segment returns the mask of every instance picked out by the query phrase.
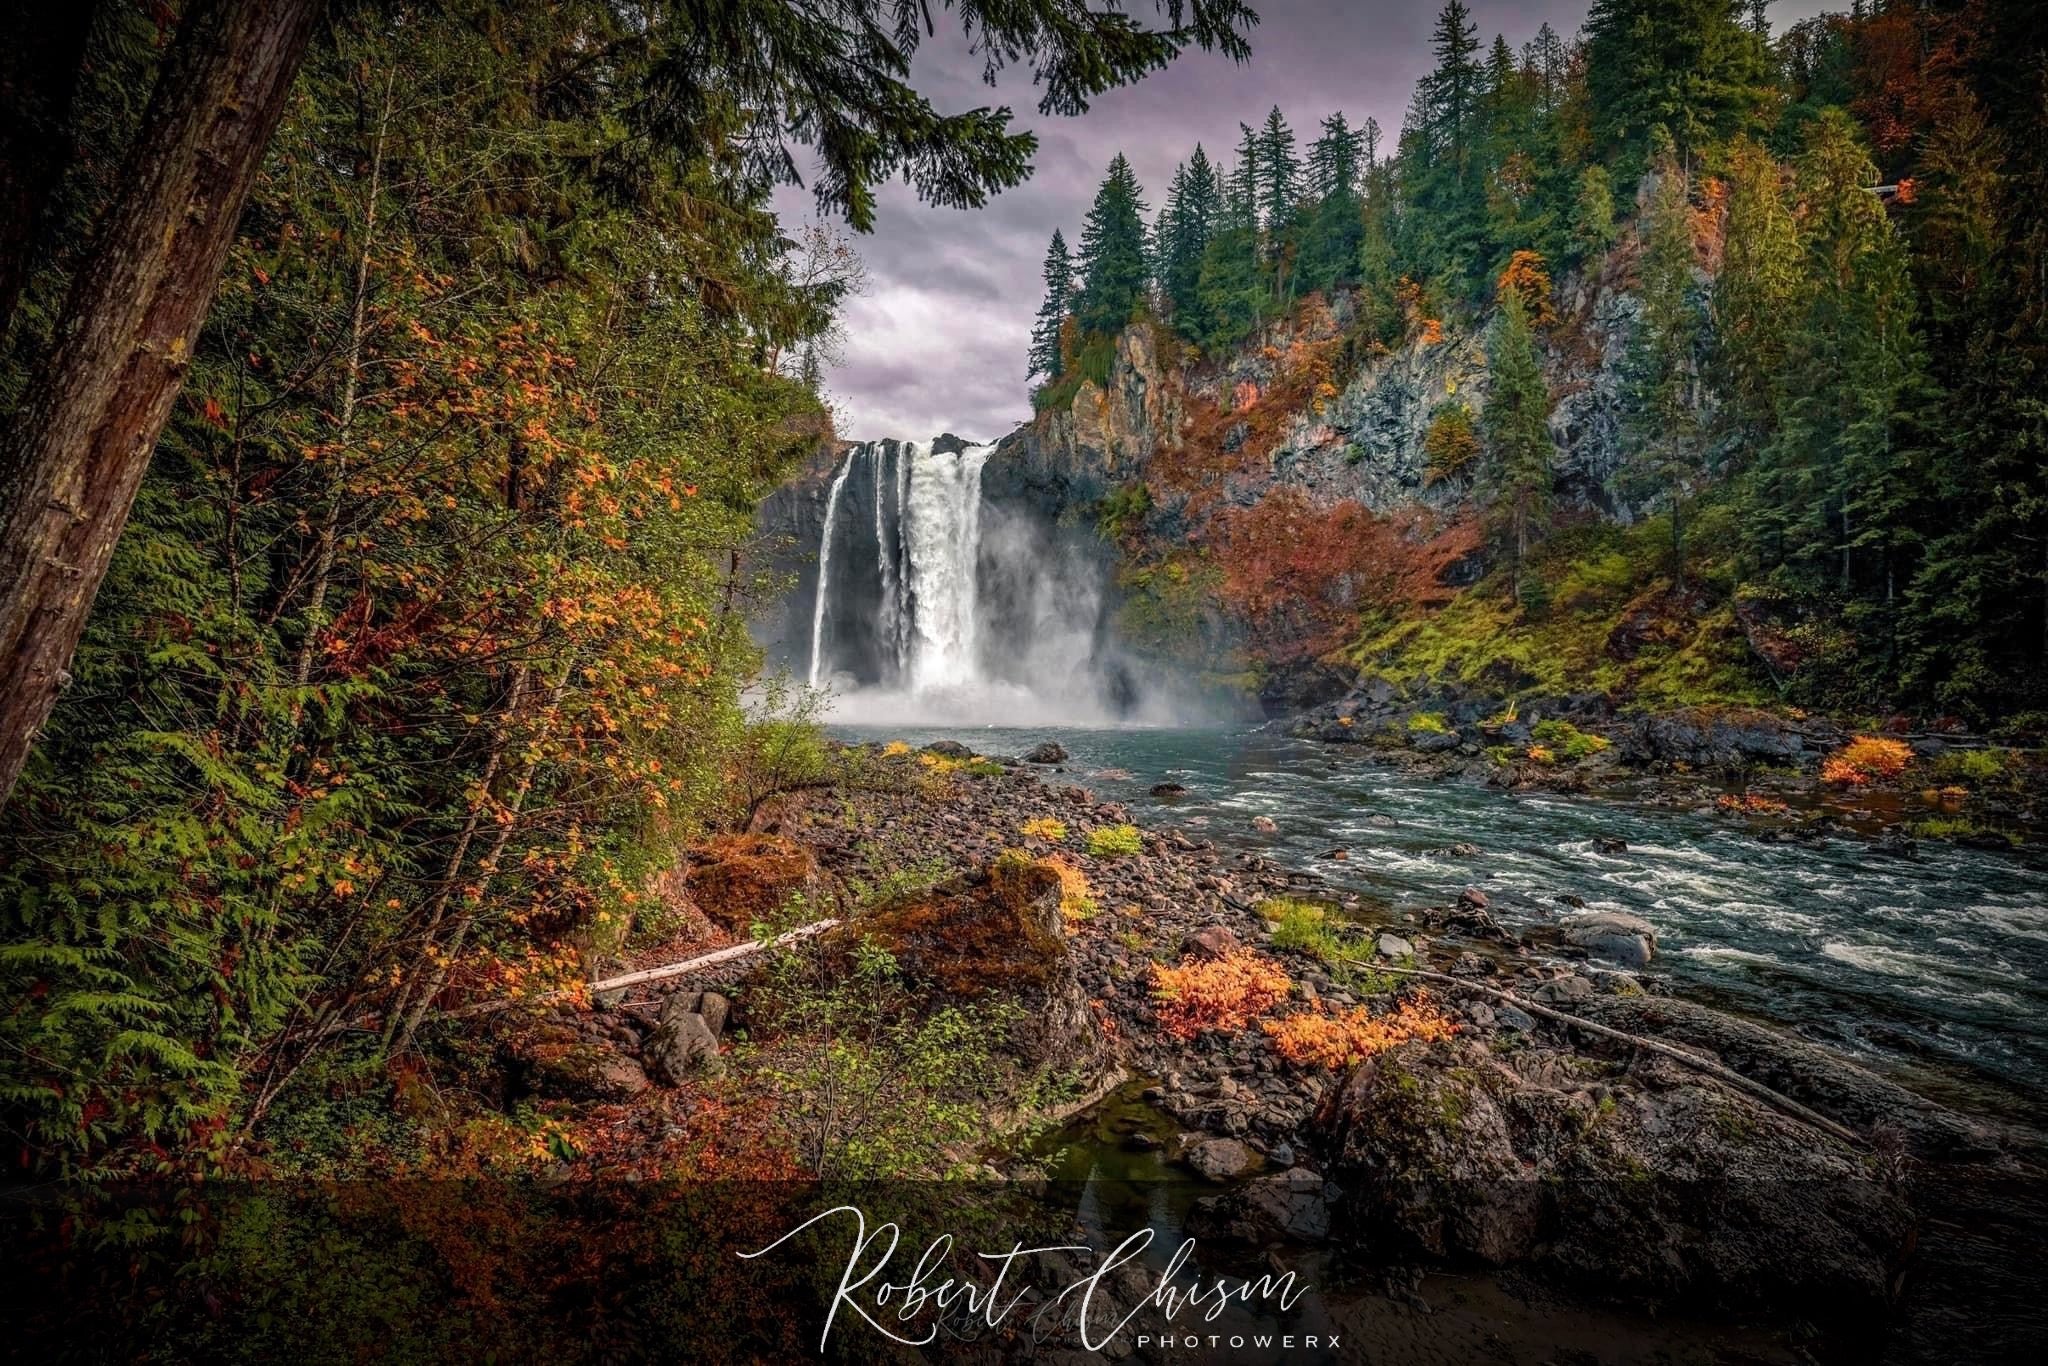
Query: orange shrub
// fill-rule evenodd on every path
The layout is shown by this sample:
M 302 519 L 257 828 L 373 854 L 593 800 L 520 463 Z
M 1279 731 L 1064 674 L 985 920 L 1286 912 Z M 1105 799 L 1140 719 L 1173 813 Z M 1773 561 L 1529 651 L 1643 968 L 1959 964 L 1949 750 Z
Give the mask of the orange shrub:
M 1835 786 L 1862 786 L 1874 781 L 1895 778 L 1906 769 L 1912 758 L 1910 747 L 1902 741 L 1882 737 L 1858 736 L 1839 749 L 1823 763 L 1822 780 Z
M 1312 658 L 1342 643 L 1354 630 L 1361 610 L 1441 605 L 1452 593 L 1441 585 L 1443 571 L 1478 544 L 1477 527 L 1467 522 L 1438 523 L 1429 513 L 1414 511 L 1381 517 L 1352 499 L 1320 507 L 1299 487 L 1284 484 L 1250 507 L 1231 509 L 1215 518 L 1216 560 L 1224 575 L 1216 597 L 1248 627 L 1252 642 L 1263 657 L 1280 660 Z
M 1262 1021 L 1261 1026 L 1283 1058 L 1292 1064 L 1336 1069 L 1347 1066 L 1413 1039 L 1434 1040 L 1449 1038 L 1459 1026 L 1425 994 L 1420 993 L 1388 1014 L 1375 1017 L 1363 1006 L 1332 1015 L 1320 1009 L 1300 1012 L 1278 1021 Z
M 1724 812 L 1754 814 L 1782 814 L 1789 811 L 1789 806 L 1782 800 L 1759 794 L 1741 794 L 1724 793 L 1716 798 L 1716 808 Z
M 1287 996 L 1292 984 L 1288 974 L 1273 961 L 1251 951 L 1240 949 L 1214 961 L 1185 961 L 1178 967 L 1153 966 L 1153 990 L 1162 1027 L 1172 1038 L 1187 1041 L 1206 1031 L 1239 1032 L 1253 1020 Z

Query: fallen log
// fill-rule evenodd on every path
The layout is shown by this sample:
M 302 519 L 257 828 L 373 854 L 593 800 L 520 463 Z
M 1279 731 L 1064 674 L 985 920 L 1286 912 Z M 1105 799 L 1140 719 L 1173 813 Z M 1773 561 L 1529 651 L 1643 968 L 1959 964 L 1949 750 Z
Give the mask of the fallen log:
M 752 940 L 677 962 L 624 974 L 590 983 L 585 990 L 592 995 L 679 976 L 746 958 L 769 948 L 785 947 L 837 927 L 842 922 L 836 918 L 828 918 L 802 926 L 768 941 Z M 542 1004 L 567 997 L 568 992 L 557 992 L 533 998 L 503 998 L 473 1004 L 444 1012 L 445 1018 L 467 1018 L 521 1005 Z
M 1505 990 L 1439 972 L 1345 959 L 1350 964 L 1373 971 L 1420 977 L 1491 996 L 1533 1015 L 1666 1056 L 1721 1080 L 1815 1128 L 1855 1147 L 1869 1147 L 1865 1137 L 1803 1104 L 1712 1059 L 1654 1038 L 1636 1035 L 1541 1005 Z

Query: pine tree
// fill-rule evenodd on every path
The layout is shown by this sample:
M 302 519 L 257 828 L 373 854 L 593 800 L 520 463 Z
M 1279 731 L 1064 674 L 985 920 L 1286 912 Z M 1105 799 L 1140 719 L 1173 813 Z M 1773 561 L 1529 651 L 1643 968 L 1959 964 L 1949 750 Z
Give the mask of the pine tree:
M 1300 276 L 1309 288 L 1327 290 L 1355 277 L 1359 247 L 1363 236 L 1362 205 L 1359 189 L 1366 137 L 1365 130 L 1352 130 L 1341 111 L 1324 120 L 1321 135 L 1310 147 L 1307 170 L 1308 191 L 1313 207 L 1302 236 Z
M 1175 324 L 1186 336 L 1199 337 L 1206 331 L 1199 290 L 1202 261 L 1221 214 L 1220 187 L 1216 173 L 1199 143 L 1189 161 L 1178 168 L 1156 232 L 1157 274 L 1160 291 Z
M 1111 335 L 1122 330 L 1143 305 L 1150 277 L 1142 193 L 1126 157 L 1120 152 L 1113 159 L 1084 224 L 1079 261 L 1081 284 L 1075 308 L 1083 332 Z
M 1834 593 L 1845 606 L 1859 594 L 1882 602 L 1887 640 L 1893 627 L 1890 615 L 1910 567 L 1904 513 L 1910 498 L 1911 411 L 1926 398 L 1925 360 L 1913 327 L 1914 299 L 1905 268 L 1904 244 L 1871 189 L 1877 172 L 1846 113 L 1830 109 L 1810 125 L 1798 169 L 1805 265 L 1811 284 L 1804 313 L 1790 333 L 1778 433 L 1760 455 L 1751 497 L 1752 552 L 1783 583 L 1810 594 Z
M 1043 265 L 1045 297 L 1036 318 L 1030 344 L 1028 375 L 1044 375 L 1048 381 L 1059 379 L 1065 371 L 1061 329 L 1074 301 L 1075 288 L 1073 263 L 1062 232 L 1055 228 Z
M 1489 392 L 1482 417 L 1486 446 L 1485 484 L 1494 520 L 1509 553 L 1516 596 L 1521 600 L 1530 541 L 1542 531 L 1549 513 L 1553 488 L 1552 443 L 1548 428 L 1551 401 L 1538 356 L 1526 306 L 1518 289 L 1505 285 L 1499 290 L 1498 312 L 1487 341 Z
M 1469 154 L 1483 80 L 1482 71 L 1474 56 L 1478 50 L 1476 27 L 1463 0 L 1447 0 L 1436 21 L 1431 44 L 1438 65 L 1426 81 L 1435 141 L 1454 162 L 1463 163 Z
M 1617 233 L 1610 177 L 1601 166 L 1589 166 L 1578 177 L 1572 212 L 1571 240 L 1576 254 L 1582 259 L 1591 258 L 1606 250 L 1615 240 Z
M 1723 265 L 1716 281 L 1717 350 L 1715 370 L 1729 419 L 1752 446 L 1771 431 L 1778 408 L 1788 332 L 1797 316 L 1806 282 L 1797 231 L 1779 165 L 1763 147 L 1743 137 L 1730 150 L 1727 177 L 1729 196 Z
M 1761 40 L 1739 21 L 1737 0 L 1595 0 L 1586 24 L 1588 75 L 1595 135 L 1607 151 L 1642 156 L 1654 126 L 1667 127 L 1687 161 L 1705 143 L 1730 136 L 1751 123 L 1763 105 L 1769 63 Z
M 1292 267 L 1298 247 L 1296 218 L 1302 195 L 1301 173 L 1294 134 L 1276 105 L 1272 107 L 1259 135 L 1258 167 L 1261 180 L 1259 206 L 1266 225 L 1265 255 L 1275 297 L 1283 307 L 1292 295 L 1294 283 Z
M 1525 45 L 1523 56 L 1524 65 L 1534 79 L 1540 109 L 1546 115 L 1554 113 L 1562 102 L 1567 89 L 1569 57 L 1564 42 L 1546 20 L 1529 44 Z
M 1704 474 L 1704 453 L 1699 428 L 1697 352 L 1702 320 L 1692 293 L 1696 261 L 1687 178 L 1668 153 L 1656 167 L 1657 185 L 1645 233 L 1640 286 L 1641 318 L 1627 358 L 1627 428 L 1635 448 L 1622 477 L 1633 495 L 1667 511 L 1671 533 L 1673 592 L 1684 593 L 1686 584 L 1685 512 Z

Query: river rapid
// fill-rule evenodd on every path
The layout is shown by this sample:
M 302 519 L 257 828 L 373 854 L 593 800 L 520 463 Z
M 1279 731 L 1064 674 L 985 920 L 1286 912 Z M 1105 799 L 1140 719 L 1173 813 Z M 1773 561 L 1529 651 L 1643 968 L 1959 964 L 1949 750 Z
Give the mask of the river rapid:
M 1231 851 L 1252 850 L 1366 900 L 1370 918 L 1398 921 L 1406 909 L 1447 903 L 1468 886 L 1487 892 L 1496 918 L 1516 929 L 1544 925 L 1572 908 L 1561 897 L 1645 917 L 1661 935 L 1655 973 L 1674 991 L 1776 1024 L 1839 1050 L 1946 1105 L 1987 1118 L 2048 1130 L 2048 875 L 2037 853 L 1996 853 L 1923 841 L 1915 861 L 1877 853 L 1863 840 L 1843 836 L 1806 844 L 1764 844 L 1739 820 L 1652 803 L 1647 794 L 1586 796 L 1504 791 L 1387 768 L 1351 751 L 1244 729 L 1039 729 L 833 726 L 848 741 L 956 739 L 987 755 L 1015 755 L 1050 737 L 1065 746 L 1071 758 L 1046 779 L 1084 784 L 1101 799 L 1126 802 L 1140 824 L 1181 826 Z M 1596 853 L 1595 836 L 1624 839 L 1626 853 Z M 1172 800 L 1151 797 L 1152 786 L 1172 782 L 1188 790 Z M 1251 828 L 1258 815 L 1276 823 L 1270 834 Z

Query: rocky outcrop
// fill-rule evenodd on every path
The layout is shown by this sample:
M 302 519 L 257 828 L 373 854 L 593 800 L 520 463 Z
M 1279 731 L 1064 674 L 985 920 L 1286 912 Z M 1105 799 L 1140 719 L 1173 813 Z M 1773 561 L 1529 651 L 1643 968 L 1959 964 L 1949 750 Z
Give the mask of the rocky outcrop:
M 1607 1296 L 1841 1320 L 1885 1311 L 1894 1268 L 1907 1251 L 1914 1221 L 1910 1207 L 1853 1153 L 1730 1090 L 1664 1060 L 1637 1066 L 1636 1084 L 1618 1088 L 1545 1052 L 1499 1054 L 1467 1039 L 1404 1045 L 1362 1063 L 1325 1102 L 1316 1119 L 1317 1140 L 1346 1196 L 1344 1221 L 1362 1241 L 1390 1240 L 1437 1257 L 1526 1266 Z

